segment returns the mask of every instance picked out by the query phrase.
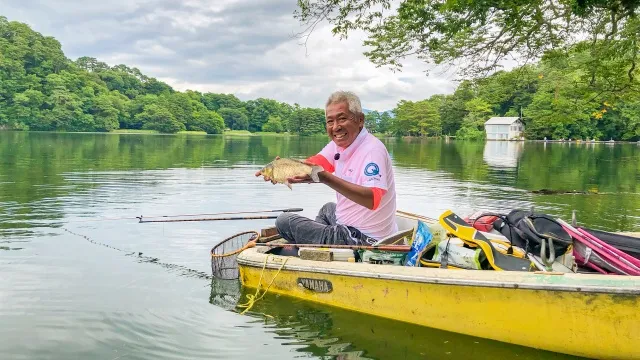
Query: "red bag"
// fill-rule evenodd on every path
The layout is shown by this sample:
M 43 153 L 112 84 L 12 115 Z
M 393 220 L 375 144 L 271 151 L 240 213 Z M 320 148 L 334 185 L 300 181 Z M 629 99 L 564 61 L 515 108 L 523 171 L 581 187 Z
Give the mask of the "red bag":
M 466 218 L 464 220 L 476 229 L 480 231 L 486 232 L 490 232 L 493 228 L 493 223 L 499 218 L 494 215 L 489 215 L 489 213 L 481 211 L 479 211 L 472 214 Z

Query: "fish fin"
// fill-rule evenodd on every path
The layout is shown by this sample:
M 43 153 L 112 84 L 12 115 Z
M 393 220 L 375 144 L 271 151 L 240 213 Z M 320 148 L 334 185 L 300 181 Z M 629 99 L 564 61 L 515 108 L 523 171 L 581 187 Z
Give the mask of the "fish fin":
M 320 182 L 319 176 L 318 174 L 323 171 L 324 171 L 324 168 L 320 166 L 316 165 L 312 167 L 312 171 L 310 175 L 310 176 L 315 183 Z
M 284 182 L 285 185 L 291 189 L 289 190 L 292 190 L 292 186 L 291 183 L 288 182 L 288 180 Z

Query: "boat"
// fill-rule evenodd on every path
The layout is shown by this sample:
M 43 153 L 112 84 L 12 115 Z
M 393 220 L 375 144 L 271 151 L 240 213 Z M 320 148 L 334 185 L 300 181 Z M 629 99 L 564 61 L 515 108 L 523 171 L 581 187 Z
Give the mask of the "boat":
M 432 267 L 413 267 L 345 261 L 315 261 L 270 253 L 261 246 L 243 250 L 237 257 L 241 284 L 246 287 L 297 298 L 353 311 L 441 330 L 559 353 L 597 359 L 640 359 L 640 310 L 640 277 L 549 271 L 519 271 L 457 270 Z M 400 232 L 406 232 L 417 226 L 419 220 L 433 225 L 437 220 L 398 210 L 396 217 Z

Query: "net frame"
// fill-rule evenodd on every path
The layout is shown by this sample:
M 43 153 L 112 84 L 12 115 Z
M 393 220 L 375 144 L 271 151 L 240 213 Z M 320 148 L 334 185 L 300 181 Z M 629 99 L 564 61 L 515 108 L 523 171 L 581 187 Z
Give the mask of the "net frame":
M 252 241 L 256 241 L 260 238 L 260 234 L 256 231 L 244 231 L 231 236 L 221 241 L 211 249 L 211 259 L 212 277 L 220 279 L 228 280 L 239 279 L 239 270 L 237 262 L 237 255 L 247 248 L 248 243 Z

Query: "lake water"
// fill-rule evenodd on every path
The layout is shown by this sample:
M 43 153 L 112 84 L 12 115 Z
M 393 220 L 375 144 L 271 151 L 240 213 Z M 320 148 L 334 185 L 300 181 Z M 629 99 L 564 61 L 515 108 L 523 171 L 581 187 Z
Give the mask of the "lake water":
M 210 278 L 209 250 L 220 240 L 238 232 L 273 225 L 273 220 L 160 223 L 140 224 L 135 216 L 169 215 L 259 210 L 301 207 L 304 215 L 312 217 L 323 204 L 336 198 L 331 189 L 319 184 L 294 185 L 293 192 L 283 185 L 274 186 L 252 176 L 257 169 L 277 156 L 305 157 L 319 151 L 327 138 L 187 136 L 0 132 L 0 359 L 285 359 L 294 358 L 447 359 L 470 358 L 566 359 L 571 357 L 384 320 L 279 296 L 267 296 L 246 315 L 240 315 L 234 307 L 246 294 L 236 281 L 215 281 Z M 640 231 L 640 149 L 639 145 L 446 142 L 442 140 L 390 140 L 385 140 L 394 161 L 399 209 L 435 217 L 449 208 L 462 216 L 476 210 L 508 211 L 514 208 L 534 208 L 569 220 L 574 209 L 581 225 L 612 231 Z M 532 190 L 585 191 L 587 194 L 540 195 Z

